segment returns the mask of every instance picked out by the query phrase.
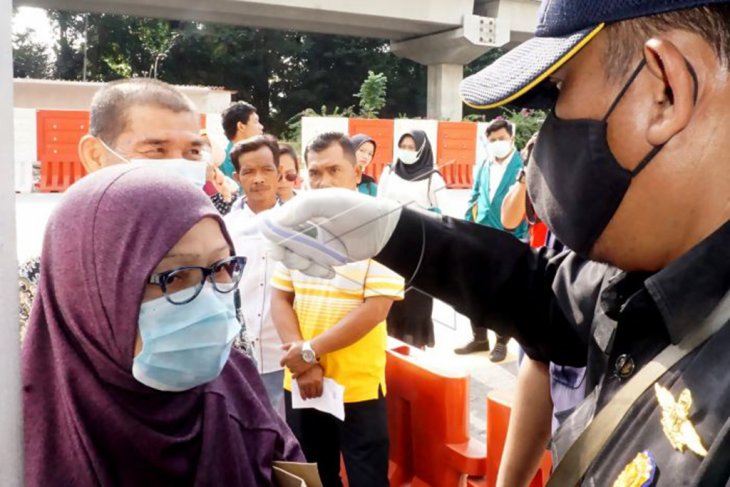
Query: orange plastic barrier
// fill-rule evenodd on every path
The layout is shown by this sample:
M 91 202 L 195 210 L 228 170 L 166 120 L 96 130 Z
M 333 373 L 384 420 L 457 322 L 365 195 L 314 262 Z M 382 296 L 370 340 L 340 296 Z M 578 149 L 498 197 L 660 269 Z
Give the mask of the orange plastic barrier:
M 476 138 L 477 124 L 470 122 L 439 122 L 438 131 L 438 159 L 437 164 L 449 188 L 467 189 L 472 187 L 473 169 L 476 158 Z
M 512 392 L 500 391 L 491 391 L 487 396 L 487 432 L 486 478 L 476 479 L 469 479 L 468 487 L 495 487 L 499 468 L 507 435 L 513 397 Z M 547 483 L 551 470 L 551 457 L 550 452 L 546 450 L 539 468 L 529 487 L 542 487 Z
M 86 172 L 81 163 L 76 161 L 42 161 L 39 187 L 42 192 L 62 192 L 85 175 Z
M 391 487 L 411 486 L 416 487 L 456 487 L 465 475 L 484 475 L 486 470 L 486 445 L 469 437 L 469 378 L 465 376 L 449 376 L 432 370 L 420 360 L 416 353 L 407 344 L 388 350 L 386 370 L 388 413 L 390 440 L 390 470 L 389 475 Z
M 373 160 L 370 165 L 366 168 L 365 173 L 379 181 L 380 176 L 384 167 L 392 162 L 394 138 L 394 120 L 351 118 L 349 121 L 349 133 L 351 136 L 361 133 L 365 134 L 372 138 L 377 143 L 377 149 Z
M 79 160 L 77 147 L 80 138 L 88 132 L 89 120 L 89 112 L 81 111 L 37 110 L 37 148 L 38 158 L 41 164 L 41 173 L 39 185 L 40 190 L 44 192 L 58 192 L 63 191 L 86 174 Z

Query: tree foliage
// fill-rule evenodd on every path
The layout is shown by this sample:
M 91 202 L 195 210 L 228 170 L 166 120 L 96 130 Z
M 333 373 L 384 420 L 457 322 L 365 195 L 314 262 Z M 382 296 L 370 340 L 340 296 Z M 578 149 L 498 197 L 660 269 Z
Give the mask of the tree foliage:
M 34 32 L 32 29 L 13 35 L 13 76 L 19 78 L 46 78 L 51 72 L 51 60 L 44 44 L 33 39 Z
M 174 84 L 218 86 L 234 91 L 234 99 L 245 100 L 255 105 L 268 132 L 280 134 L 287 129 L 287 123 L 308 108 L 327 107 L 327 111 L 359 104 L 361 116 L 404 117 L 424 117 L 426 113 L 426 67 L 391 54 L 388 41 L 383 40 L 259 29 L 186 21 L 175 21 L 106 14 L 89 14 L 60 11 L 48 11 L 56 36 L 53 48 L 56 60 L 50 60 L 28 43 L 28 39 L 15 39 L 16 68 L 28 76 L 73 80 L 107 81 L 125 77 L 155 77 Z M 464 69 L 467 75 L 492 62 L 502 51 L 492 50 Z M 52 64 L 49 70 L 43 70 L 44 62 Z
M 360 112 L 361 116 L 367 118 L 376 118 L 386 104 L 387 84 L 388 78 L 382 73 L 375 74 L 370 70 L 366 79 L 362 84 L 358 93 L 353 96 L 359 98 Z

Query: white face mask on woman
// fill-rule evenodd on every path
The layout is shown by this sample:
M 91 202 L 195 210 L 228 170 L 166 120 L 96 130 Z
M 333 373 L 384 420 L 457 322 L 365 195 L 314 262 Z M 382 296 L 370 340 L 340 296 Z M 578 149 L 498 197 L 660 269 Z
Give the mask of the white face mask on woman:
M 397 159 L 401 161 L 403 164 L 410 165 L 415 164 L 418 160 L 422 151 L 416 151 L 408 149 L 399 148 L 396 153 Z

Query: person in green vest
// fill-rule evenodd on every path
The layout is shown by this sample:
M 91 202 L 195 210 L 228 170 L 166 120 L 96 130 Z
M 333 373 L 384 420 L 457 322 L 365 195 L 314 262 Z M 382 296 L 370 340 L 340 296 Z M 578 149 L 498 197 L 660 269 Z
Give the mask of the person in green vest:
M 489 154 L 476 170 L 474 178 L 474 184 L 465 217 L 467 221 L 473 222 L 510 233 L 520 240 L 526 240 L 528 229 L 527 223 L 524 219 L 515 229 L 505 229 L 501 220 L 501 210 L 503 201 L 512 185 L 524 167 L 523 161 L 515 145 L 515 126 L 504 119 L 497 119 L 487 126 L 486 135 L 488 142 Z M 456 354 L 465 354 L 491 350 L 485 327 L 480 323 L 472 323 L 473 340 L 462 347 L 455 349 Z M 490 354 L 490 360 L 494 362 L 502 361 L 506 357 L 508 337 L 498 336 L 496 343 Z
M 222 114 L 222 126 L 225 134 L 229 142 L 226 148 L 226 156 L 219 168 L 225 175 L 231 178 L 236 173 L 235 168 L 230 158 L 230 154 L 235 144 L 251 137 L 263 134 L 264 126 L 260 123 L 259 116 L 255 107 L 248 103 L 243 101 L 239 101 L 231 104 Z

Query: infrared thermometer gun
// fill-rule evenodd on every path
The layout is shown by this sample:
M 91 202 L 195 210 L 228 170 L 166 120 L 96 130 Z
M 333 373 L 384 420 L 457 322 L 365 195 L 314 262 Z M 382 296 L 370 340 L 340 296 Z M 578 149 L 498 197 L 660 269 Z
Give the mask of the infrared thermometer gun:
M 351 261 L 347 255 L 346 248 L 338 238 L 313 221 L 309 221 L 295 228 L 289 228 L 276 224 L 266 213 L 259 221 L 260 229 L 269 239 L 299 255 L 319 264 L 333 267 L 345 265 Z

